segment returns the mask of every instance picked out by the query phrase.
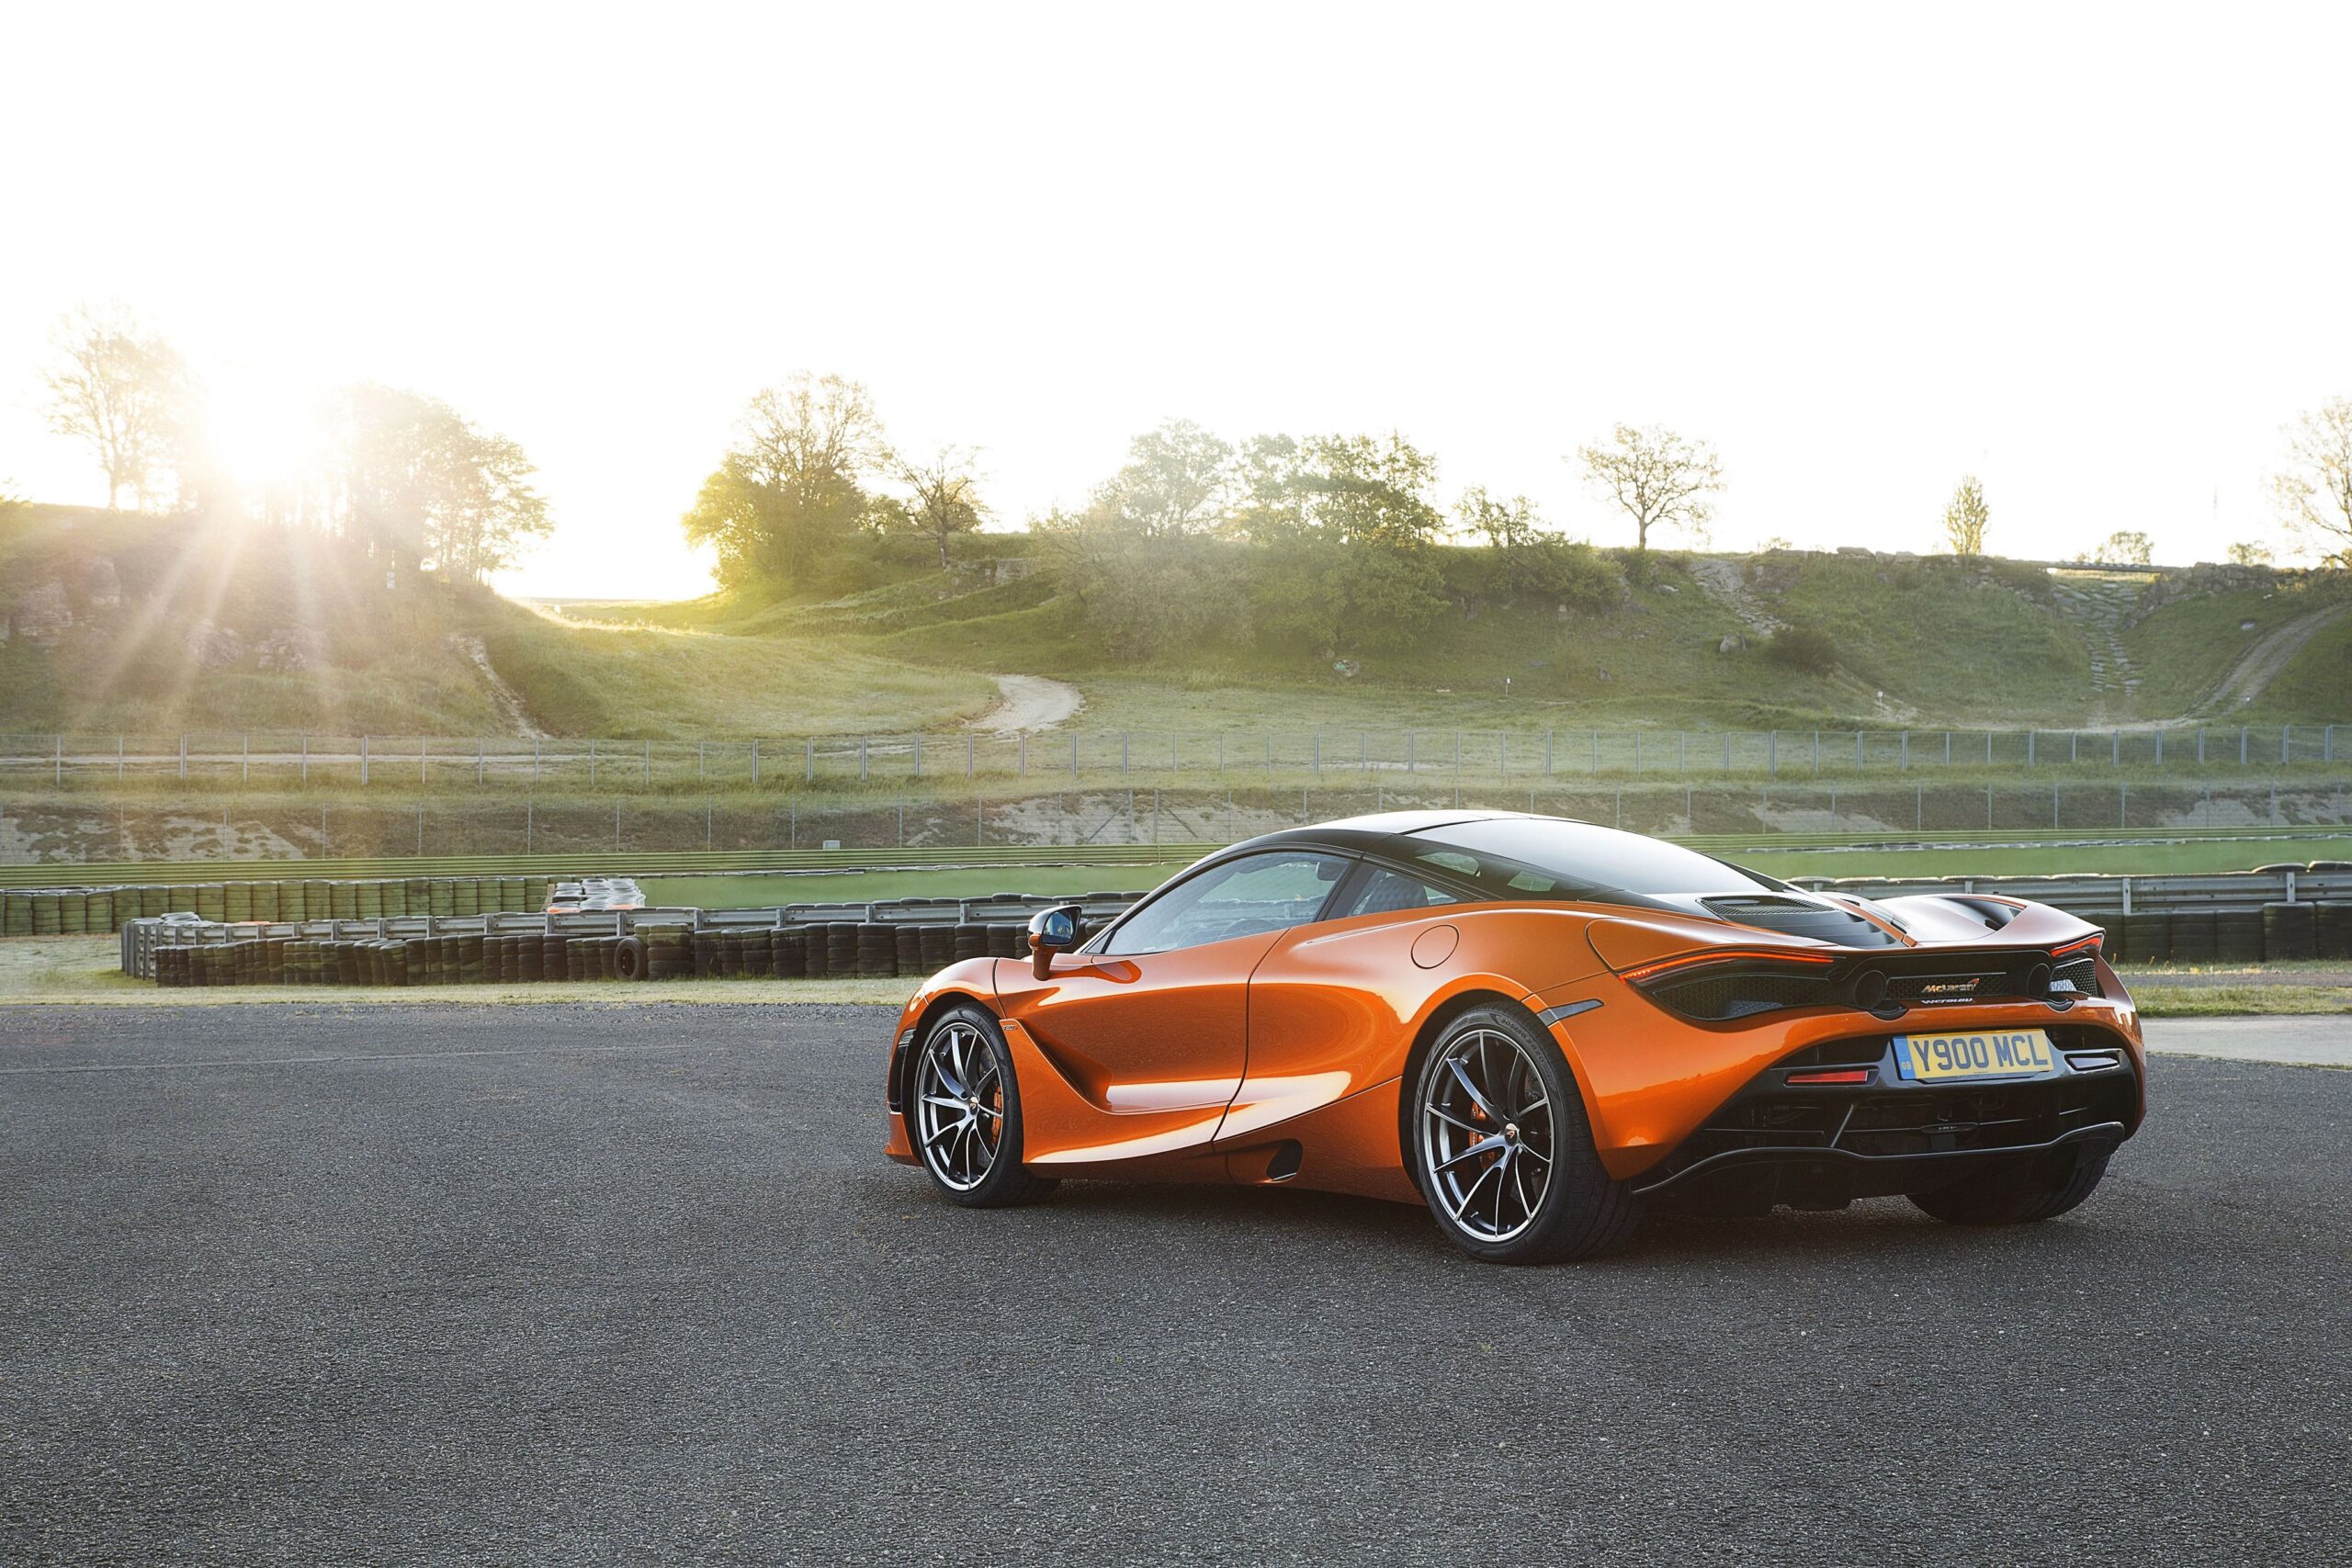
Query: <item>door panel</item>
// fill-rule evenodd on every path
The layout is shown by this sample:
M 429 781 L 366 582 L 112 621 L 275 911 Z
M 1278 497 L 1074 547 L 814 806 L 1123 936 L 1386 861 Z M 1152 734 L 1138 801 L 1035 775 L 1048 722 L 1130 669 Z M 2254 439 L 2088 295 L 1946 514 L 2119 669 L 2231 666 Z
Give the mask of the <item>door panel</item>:
M 1385 912 L 1306 927 L 1288 932 L 1255 970 L 1250 985 L 1249 1045 L 1245 1077 L 1219 1134 L 1221 1140 L 1241 1136 L 1371 1087 L 1399 1072 L 1406 1027 L 1442 976 L 1415 963 L 1414 943 L 1430 929 L 1450 924 L 1449 911 L 1434 908 L 1425 916 Z
M 1006 961 L 998 965 L 999 999 L 1004 1016 L 1021 1024 L 1056 1071 L 1103 1118 L 1097 1129 L 1074 1129 L 1059 1150 L 1025 1155 L 1028 1159 L 1107 1159 L 1208 1142 L 1242 1077 L 1246 1062 L 1248 976 L 1282 933 L 1269 931 L 1194 947 L 1125 957 L 1057 954 L 1048 979 L 1038 981 L 1028 966 Z

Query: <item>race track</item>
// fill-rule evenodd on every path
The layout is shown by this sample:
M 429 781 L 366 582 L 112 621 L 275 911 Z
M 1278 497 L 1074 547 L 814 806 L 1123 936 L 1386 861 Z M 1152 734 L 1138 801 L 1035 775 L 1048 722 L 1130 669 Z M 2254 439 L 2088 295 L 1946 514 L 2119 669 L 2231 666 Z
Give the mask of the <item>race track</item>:
M 2154 1119 L 2085 1209 L 2036 1229 L 1963 1232 L 1889 1201 L 1836 1214 L 1652 1224 L 1622 1257 L 1581 1267 L 1513 1272 L 1457 1258 L 1416 1210 L 1297 1192 L 1070 1186 L 1035 1210 L 967 1213 L 880 1156 L 879 1058 L 890 1015 L 877 1010 L 641 1005 L 347 1010 L 327 1004 L 247 1009 L 13 1009 L 0 1022 L 0 1562 L 2162 1562 L 2339 1561 L 2351 1518 L 2352 1072 L 2165 1056 L 2153 1066 Z

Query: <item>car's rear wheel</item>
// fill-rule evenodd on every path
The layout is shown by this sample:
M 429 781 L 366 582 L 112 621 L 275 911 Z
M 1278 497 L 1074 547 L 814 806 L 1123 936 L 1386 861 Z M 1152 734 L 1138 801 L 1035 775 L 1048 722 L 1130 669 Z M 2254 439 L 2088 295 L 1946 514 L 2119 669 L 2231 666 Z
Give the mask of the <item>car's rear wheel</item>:
M 919 1049 L 908 1107 L 910 1134 L 926 1170 L 951 1200 L 973 1207 L 1005 1206 L 1033 1201 L 1049 1193 L 1057 1183 L 1027 1171 L 1021 1164 L 1022 1135 L 1019 1089 L 1008 1047 L 993 1018 L 978 1007 L 962 1005 L 934 1019 Z
M 1956 1224 L 2003 1224 L 2040 1222 L 2064 1213 L 2086 1201 L 2101 1182 L 2112 1148 L 2078 1145 L 1984 1168 L 1932 1190 L 1908 1194 L 1910 1202 L 1936 1219 Z
M 1495 1006 L 1469 1010 L 1452 1021 L 1425 1055 L 1414 1083 L 1410 1137 L 1415 1176 L 1442 1231 L 1463 1251 L 1483 1260 L 1517 1264 L 1561 1261 L 1595 1255 L 1623 1241 L 1639 1216 L 1626 1185 L 1610 1178 L 1600 1163 L 1575 1078 L 1557 1047 L 1519 1010 Z

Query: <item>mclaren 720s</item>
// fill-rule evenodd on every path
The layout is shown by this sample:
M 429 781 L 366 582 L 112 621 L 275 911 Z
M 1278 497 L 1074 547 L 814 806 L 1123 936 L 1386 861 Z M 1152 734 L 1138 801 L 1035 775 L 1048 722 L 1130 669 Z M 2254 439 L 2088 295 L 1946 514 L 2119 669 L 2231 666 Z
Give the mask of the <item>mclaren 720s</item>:
M 1074 906 L 1046 910 L 1031 923 L 1029 960 L 968 959 L 933 976 L 907 1004 L 889 1055 L 888 1152 L 969 1207 L 1033 1201 L 1065 1178 L 1287 1184 L 1426 1204 L 1448 1239 L 1477 1258 L 1523 1263 L 1588 1257 L 1622 1241 L 1645 1212 L 1838 1208 L 1858 1198 L 1902 1195 L 1932 1217 L 1959 1224 L 2049 1219 L 2083 1202 L 2143 1117 L 2144 1060 L 2135 1007 L 2101 955 L 2099 930 L 2049 907 L 1962 891 L 1872 901 L 1805 891 L 1671 844 L 1571 820 L 1514 813 L 1383 814 L 1267 835 L 1205 857 L 1092 931 Z

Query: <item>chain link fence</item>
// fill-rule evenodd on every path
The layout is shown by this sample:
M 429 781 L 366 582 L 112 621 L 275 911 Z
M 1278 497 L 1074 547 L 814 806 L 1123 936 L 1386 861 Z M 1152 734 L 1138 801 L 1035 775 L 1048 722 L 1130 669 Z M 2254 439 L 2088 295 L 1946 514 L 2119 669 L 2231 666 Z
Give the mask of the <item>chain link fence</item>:
M 2352 781 L 2298 778 L 2173 784 L 2072 779 L 1982 787 L 1925 781 L 1776 784 L 1629 782 L 1592 785 L 1383 782 L 1341 787 L 1099 788 L 961 796 L 868 795 L 847 799 L 745 804 L 738 797 L 650 801 L 516 797 L 357 805 L 235 800 L 204 806 L 62 798 L 0 803 L 0 864 L 574 853 L 589 863 L 646 852 L 1228 842 L 1262 832 L 1381 810 L 1455 807 L 1533 810 L 1658 835 L 1784 834 L 1793 841 L 1863 834 L 2087 831 L 2343 825 L 2352 820 Z
M 345 788 L 720 789 L 1019 780 L 1100 781 L 1111 774 L 1170 779 L 1348 778 L 1563 781 L 1584 779 L 1832 778 L 1954 769 L 2169 771 L 2334 764 L 2337 757 L 2337 724 L 2072 729 L 1767 731 L 1336 729 L 1199 732 L 1068 730 L 1002 736 L 972 731 L 686 740 L 348 736 L 202 732 L 169 736 L 0 734 L 0 778 L 22 784 L 168 779 L 196 784 Z

